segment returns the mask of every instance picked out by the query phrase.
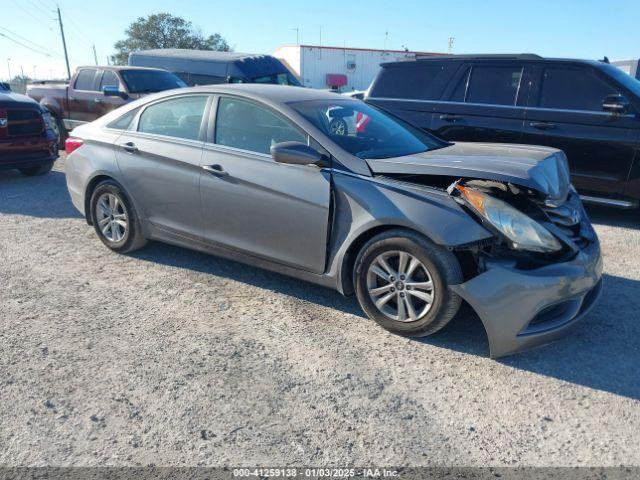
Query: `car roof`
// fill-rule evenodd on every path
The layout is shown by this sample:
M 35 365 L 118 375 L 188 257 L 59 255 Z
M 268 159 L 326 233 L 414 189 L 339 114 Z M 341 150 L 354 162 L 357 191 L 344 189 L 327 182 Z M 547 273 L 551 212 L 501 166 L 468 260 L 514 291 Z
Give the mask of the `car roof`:
M 275 103 L 280 103 L 284 104 L 301 101 L 320 100 L 341 101 L 349 101 L 349 98 L 332 92 L 302 87 L 268 84 L 247 84 L 219 84 L 209 85 L 180 89 L 181 92 L 190 93 L 209 93 L 213 94 L 217 93 L 236 94 L 268 100 Z
M 167 71 L 161 68 L 144 67 L 121 65 L 96 66 L 98 65 L 81 65 L 83 66 L 78 66 L 76 70 L 85 69 L 98 69 L 103 70 L 122 71 L 127 70 L 127 71 L 131 70 L 152 71 Z
M 419 56 L 414 59 L 400 60 L 401 61 L 383 63 L 382 66 L 386 67 L 391 66 L 414 65 L 426 62 L 490 62 L 507 62 L 511 61 L 528 62 L 557 63 L 570 63 L 587 64 L 596 67 L 608 64 L 606 61 L 586 59 L 566 58 L 544 57 L 534 54 L 524 53 L 522 54 L 491 54 L 481 55 L 483 54 L 428 56 Z

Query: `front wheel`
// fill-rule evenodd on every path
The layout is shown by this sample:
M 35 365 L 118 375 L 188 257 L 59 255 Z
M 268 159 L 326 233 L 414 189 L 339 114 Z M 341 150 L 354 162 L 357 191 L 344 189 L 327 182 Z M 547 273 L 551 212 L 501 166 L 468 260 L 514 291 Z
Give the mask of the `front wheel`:
M 385 232 L 371 239 L 361 250 L 356 260 L 354 272 L 354 282 L 357 297 L 361 306 L 369 317 L 388 330 L 394 333 L 407 336 L 424 336 L 432 334 L 444 327 L 456 315 L 461 303 L 461 298 L 448 287 L 461 283 L 463 278 L 458 260 L 451 252 L 431 242 L 427 239 L 411 231 L 398 229 Z
M 90 215 L 96 232 L 101 241 L 110 249 L 119 253 L 127 253 L 138 249 L 146 244 L 146 239 L 142 236 L 139 220 L 134 208 L 121 188 L 116 182 L 109 180 L 97 185 L 92 194 L 90 202 Z

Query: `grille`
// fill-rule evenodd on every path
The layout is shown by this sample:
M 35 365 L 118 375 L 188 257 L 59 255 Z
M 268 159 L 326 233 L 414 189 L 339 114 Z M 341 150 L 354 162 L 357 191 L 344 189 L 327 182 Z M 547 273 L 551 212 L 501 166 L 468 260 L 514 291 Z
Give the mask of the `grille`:
M 37 135 L 43 132 L 44 128 L 44 124 L 42 119 L 41 112 L 37 110 L 27 109 L 11 109 L 7 111 L 7 135 L 10 137 L 15 137 Z
M 566 203 L 558 207 L 553 207 L 543 206 L 542 208 L 550 221 L 561 231 L 579 247 L 584 247 L 589 242 L 581 236 L 581 223 L 583 219 L 582 211 L 577 203 L 577 196 L 573 193 L 569 198 Z

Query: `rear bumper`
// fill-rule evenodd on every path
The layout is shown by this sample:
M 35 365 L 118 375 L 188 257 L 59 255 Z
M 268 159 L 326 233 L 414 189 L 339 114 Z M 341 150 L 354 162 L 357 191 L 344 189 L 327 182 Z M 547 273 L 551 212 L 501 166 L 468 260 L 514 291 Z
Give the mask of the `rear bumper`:
M 505 266 L 495 266 L 467 282 L 453 287 L 454 291 L 470 304 L 482 321 L 488 336 L 491 357 L 496 358 L 548 343 L 566 334 L 593 308 L 602 291 L 602 259 L 598 242 L 595 238 L 588 246 L 579 252 L 573 260 L 532 270 L 521 270 Z
M 48 132 L 44 135 L 39 135 L 35 137 L 24 137 L 0 138 L 0 170 L 23 168 L 38 166 L 54 161 L 58 158 L 58 146 L 56 137 L 52 132 Z

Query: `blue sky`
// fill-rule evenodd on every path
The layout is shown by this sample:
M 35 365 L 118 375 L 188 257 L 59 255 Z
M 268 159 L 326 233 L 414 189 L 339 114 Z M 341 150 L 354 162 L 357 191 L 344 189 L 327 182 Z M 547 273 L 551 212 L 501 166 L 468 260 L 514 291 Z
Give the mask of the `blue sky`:
M 531 0 L 527 1 L 485 0 L 350 0 L 342 2 L 311 0 L 279 0 L 275 2 L 252 0 L 110 0 L 103 2 L 80 0 L 59 0 L 65 26 L 72 65 L 93 63 L 92 43 L 96 45 L 99 62 L 105 63 L 115 41 L 121 38 L 127 25 L 137 17 L 164 11 L 190 20 L 206 34 L 218 32 L 239 52 L 270 53 L 282 44 L 295 44 L 297 27 L 301 43 L 317 44 L 322 30 L 322 44 L 329 45 L 378 48 L 386 47 L 397 49 L 405 46 L 413 50 L 447 52 L 449 37 L 455 37 L 453 53 L 528 52 L 549 56 L 622 59 L 640 57 L 640 0 Z M 20 72 L 41 77 L 58 76 L 64 73 L 61 42 L 54 13 L 55 0 L 1 0 L 0 32 L 40 51 L 46 50 L 49 56 L 34 52 L 0 35 L 0 78 L 6 78 L 8 65 L 13 75 Z

